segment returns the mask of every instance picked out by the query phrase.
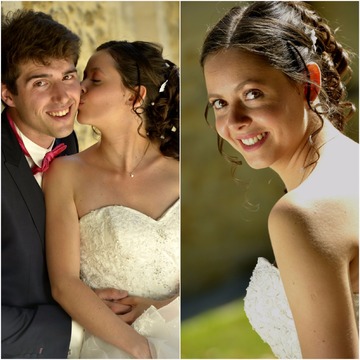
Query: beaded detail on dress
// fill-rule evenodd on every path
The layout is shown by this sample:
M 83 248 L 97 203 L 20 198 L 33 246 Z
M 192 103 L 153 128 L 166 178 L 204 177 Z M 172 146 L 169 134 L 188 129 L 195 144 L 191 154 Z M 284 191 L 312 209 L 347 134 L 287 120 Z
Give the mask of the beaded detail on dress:
M 129 294 L 156 299 L 167 298 L 171 295 L 177 293 L 179 284 L 180 254 L 179 234 L 180 230 L 179 209 L 179 199 L 160 218 L 156 220 L 136 210 L 121 206 L 107 206 L 93 211 L 80 218 L 81 279 L 89 286 L 93 288 L 100 288 L 111 287 L 128 290 Z
M 259 258 L 251 278 L 244 301 L 244 308 L 247 316 L 253 328 L 259 335 L 263 341 L 269 344 L 275 356 L 282 359 L 298 359 L 302 358 L 301 350 L 292 314 L 280 276 L 279 270 L 264 258 Z M 354 302 L 357 318 L 358 316 L 359 296 L 354 294 Z
M 83 281 L 92 288 L 114 288 L 126 290 L 132 295 L 155 299 L 170 298 L 179 293 L 180 259 L 180 200 L 177 200 L 160 218 L 156 220 L 136 210 L 127 207 L 116 205 L 107 206 L 94 210 L 80 218 L 80 274 Z M 179 313 L 180 305 L 179 296 L 169 304 L 159 309 L 152 306 L 145 311 L 132 325 L 139 333 L 147 337 L 155 358 L 179 359 L 179 334 L 180 320 Z M 117 348 L 90 334 L 86 330 L 80 358 L 98 358 L 127 359 L 132 357 L 122 349 Z

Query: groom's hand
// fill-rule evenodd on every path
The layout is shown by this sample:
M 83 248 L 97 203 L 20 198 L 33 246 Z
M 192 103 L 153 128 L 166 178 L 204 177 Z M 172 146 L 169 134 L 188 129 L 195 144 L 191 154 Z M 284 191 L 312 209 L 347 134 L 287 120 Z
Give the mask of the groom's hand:
M 120 303 L 119 301 L 127 297 L 128 296 L 128 292 L 124 290 L 119 290 L 112 288 L 107 288 L 103 289 L 92 289 L 115 314 L 120 315 L 127 314 L 130 310 L 131 312 L 131 306 L 129 305 Z

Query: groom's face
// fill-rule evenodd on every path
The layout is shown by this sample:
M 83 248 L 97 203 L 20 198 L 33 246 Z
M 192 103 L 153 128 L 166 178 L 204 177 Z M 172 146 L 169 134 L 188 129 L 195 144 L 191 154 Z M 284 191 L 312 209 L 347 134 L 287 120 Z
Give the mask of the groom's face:
M 13 118 L 20 130 L 29 138 L 40 146 L 47 147 L 53 138 L 61 138 L 67 136 L 72 132 L 79 102 L 80 96 L 80 84 L 74 63 L 70 60 L 62 59 L 51 59 L 44 65 L 30 60 L 19 65 L 20 74 L 16 81 L 17 94 L 12 94 L 2 83 L 2 99 L 9 107 Z

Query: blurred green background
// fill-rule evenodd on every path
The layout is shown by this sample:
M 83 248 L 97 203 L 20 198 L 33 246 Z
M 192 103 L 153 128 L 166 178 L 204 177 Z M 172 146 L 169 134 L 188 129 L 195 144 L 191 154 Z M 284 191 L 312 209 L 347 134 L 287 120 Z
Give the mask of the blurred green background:
M 181 5 L 181 57 L 182 95 L 181 111 L 182 127 L 182 210 L 181 214 L 182 248 L 182 358 L 272 358 L 271 351 L 251 328 L 243 311 L 243 297 L 253 269 L 259 256 L 265 257 L 272 261 L 273 256 L 267 231 L 267 217 L 271 208 L 283 193 L 284 187 L 276 174 L 270 170 L 253 170 L 244 163 L 236 170 L 236 177 L 242 181 L 236 184 L 231 175 L 230 166 L 219 154 L 217 150 L 215 132 L 206 125 L 203 114 L 207 99 L 202 72 L 198 61 L 201 47 L 208 27 L 216 23 L 228 9 L 241 2 L 213 1 L 183 1 Z M 327 18 L 333 28 L 339 27 L 338 38 L 354 52 L 358 54 L 359 35 L 358 20 L 359 10 L 357 1 L 309 2 L 323 17 Z M 351 100 L 358 105 L 358 58 L 355 57 L 353 67 L 353 79 L 348 88 Z M 358 112 L 349 124 L 347 132 L 354 140 L 358 141 Z M 227 153 L 233 153 L 229 147 Z

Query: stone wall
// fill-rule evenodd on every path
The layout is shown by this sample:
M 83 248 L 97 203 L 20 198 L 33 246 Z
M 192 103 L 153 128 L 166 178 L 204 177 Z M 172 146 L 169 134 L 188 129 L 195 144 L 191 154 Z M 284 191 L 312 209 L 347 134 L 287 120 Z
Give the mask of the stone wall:
M 131 41 L 142 40 L 160 43 L 164 48 L 164 56 L 179 65 L 179 3 L 175 1 L 168 2 L 150 1 L 3 1 L 1 6 L 4 13 L 20 8 L 31 9 L 48 13 L 55 19 L 79 35 L 82 40 L 82 47 L 78 67 L 81 76 L 88 60 L 95 48 L 102 43 L 111 40 L 127 40 Z M 96 141 L 89 126 L 76 124 L 75 129 L 79 138 L 80 149 L 86 148 Z

